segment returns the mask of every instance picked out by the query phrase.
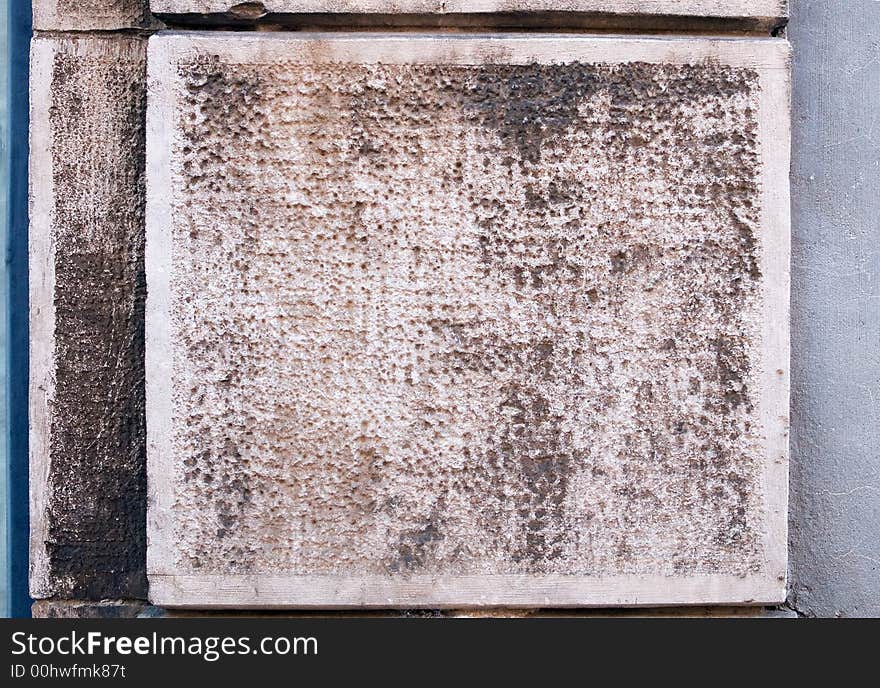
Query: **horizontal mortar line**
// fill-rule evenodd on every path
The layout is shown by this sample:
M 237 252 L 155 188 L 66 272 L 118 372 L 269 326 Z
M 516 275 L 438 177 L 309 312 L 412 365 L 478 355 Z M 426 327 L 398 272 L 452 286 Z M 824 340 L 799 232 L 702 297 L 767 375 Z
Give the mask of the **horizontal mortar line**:
M 47 597 L 32 598 L 33 602 L 39 602 L 57 604 L 83 604 L 93 606 L 115 606 L 129 604 L 150 604 L 146 597 L 139 598 L 131 597 L 103 597 L 99 599 L 83 597 L 51 596 Z
M 582 29 L 558 27 L 549 27 L 541 29 L 526 29 L 514 27 L 492 27 L 486 26 L 463 29 L 427 26 L 396 27 L 380 26 L 367 28 L 360 26 L 349 26 L 329 27 L 311 24 L 299 26 L 285 25 L 262 25 L 258 28 L 192 26 L 171 23 L 167 25 L 167 30 L 178 32 L 243 33 L 324 33 L 328 34 L 359 33 L 367 34 L 374 33 L 391 33 L 404 35 L 413 34 L 446 36 L 451 35 L 484 35 L 494 33 L 510 33 L 534 35 L 559 34 L 582 36 L 610 36 L 622 38 L 633 37 L 649 37 L 653 36 L 691 38 L 738 38 L 747 39 L 772 37 L 766 32 L 707 31 L 682 32 L 678 31 L 622 31 L 618 29 Z
M 203 14 L 191 13 L 157 13 L 153 15 L 169 28 L 180 29 L 260 31 L 301 31 L 305 30 L 336 31 L 420 31 L 470 33 L 494 31 L 540 33 L 548 32 L 649 34 L 707 35 L 763 35 L 780 36 L 789 19 L 782 17 L 705 17 L 674 15 L 620 15 L 607 13 L 557 12 L 544 11 L 538 12 L 450 13 L 401 13 L 387 14 L 365 13 L 269 13 L 257 18 L 241 16 L 231 12 Z
M 249 33 L 318 32 L 330 34 L 343 33 L 381 33 L 455 35 L 464 35 L 494 33 L 517 33 L 539 35 L 552 33 L 559 34 L 613 36 L 621 38 L 651 36 L 694 38 L 729 38 L 784 37 L 784 26 L 771 31 L 729 27 L 725 29 L 694 28 L 678 28 L 610 26 L 575 26 L 553 25 L 534 26 L 510 25 L 503 23 L 480 23 L 458 26 L 419 23 L 392 25 L 378 23 L 316 23 L 313 18 L 299 20 L 304 15 L 289 15 L 290 20 L 283 22 L 264 21 L 243 23 L 232 22 L 190 21 L 183 15 L 166 16 L 163 22 L 147 27 L 68 29 L 34 29 L 33 36 L 47 38 L 88 37 L 111 39 L 116 36 L 148 38 L 158 32 L 168 30 L 183 32 Z M 222 19 L 225 15 L 209 15 Z
M 64 38 L 87 37 L 111 39 L 115 37 L 142 38 L 146 38 L 164 29 L 162 26 L 154 26 L 148 28 L 144 27 L 105 29 L 92 28 L 90 29 L 34 29 L 32 33 L 34 38 Z
M 763 618 L 775 613 L 786 612 L 797 613 L 782 605 L 753 606 L 708 606 L 704 605 L 657 607 L 594 607 L 530 608 L 512 606 L 492 607 L 461 607 L 439 608 L 425 607 L 405 608 L 385 607 L 354 609 L 323 608 L 305 609 L 238 608 L 218 609 L 199 607 L 164 607 L 149 605 L 161 611 L 162 618 L 225 617 L 280 618 L 302 619 L 321 618 L 355 619 L 360 618 L 401 618 L 424 615 L 446 618 L 470 617 L 481 618 L 615 618 L 664 617 L 700 618 L 715 616 L 727 618 Z

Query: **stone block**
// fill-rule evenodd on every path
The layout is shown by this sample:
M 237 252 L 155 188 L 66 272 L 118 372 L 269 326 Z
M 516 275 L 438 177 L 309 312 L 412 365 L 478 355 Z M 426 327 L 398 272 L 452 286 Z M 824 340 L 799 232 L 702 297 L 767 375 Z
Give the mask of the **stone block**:
M 76 31 L 125 29 L 146 26 L 150 20 L 148 0 L 33 0 L 33 28 L 39 31 Z
M 453 18 L 470 16 L 472 21 L 492 21 L 492 16 L 506 16 L 508 27 L 523 22 L 531 24 L 533 17 L 537 23 L 563 24 L 591 18 L 597 20 L 606 17 L 633 18 L 747 19 L 765 28 L 775 26 L 788 15 L 788 0 L 657 0 L 646 2 L 639 0 L 402 0 L 392 3 L 382 0 L 271 0 L 237 3 L 231 0 L 151 0 L 151 11 L 160 14 L 225 14 L 242 19 L 256 19 L 268 15 L 296 14 L 313 15 L 349 15 L 355 22 L 364 15 L 382 16 L 393 22 L 395 16 L 410 15 Z
M 143 615 L 150 607 L 141 601 L 111 600 L 88 602 L 77 600 L 39 600 L 32 605 L 32 618 L 59 619 L 107 619 L 136 618 Z
M 784 599 L 786 562 L 789 222 L 788 195 L 788 45 L 780 40 L 531 36 L 380 36 L 313 34 L 164 35 L 151 37 L 149 55 L 147 258 L 148 573 L 153 604 L 176 607 L 336 607 L 591 606 L 776 603 Z
M 34 38 L 31 51 L 30 224 L 30 326 L 31 594 L 36 598 L 58 596 L 85 600 L 145 596 L 146 505 L 143 312 L 145 295 L 144 254 L 144 158 L 146 91 L 146 42 L 136 37 Z

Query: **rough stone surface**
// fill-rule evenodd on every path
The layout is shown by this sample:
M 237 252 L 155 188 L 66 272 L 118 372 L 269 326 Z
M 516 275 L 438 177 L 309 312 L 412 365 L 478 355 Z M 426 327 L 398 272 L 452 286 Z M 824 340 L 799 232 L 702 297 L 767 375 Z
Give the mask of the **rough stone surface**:
M 31 231 L 31 382 L 32 596 L 96 599 L 145 595 L 145 452 L 143 312 L 145 292 L 144 255 L 145 40 L 117 36 L 113 38 L 36 38 L 32 44 Z
M 39 600 L 32 605 L 32 618 L 63 619 L 109 619 L 136 618 L 143 615 L 151 609 L 143 601 L 111 600 L 96 602 L 90 602 L 78 600 Z
M 148 0 L 33 0 L 33 29 L 42 31 L 55 30 L 61 31 L 76 30 L 99 30 L 133 28 L 144 26 L 150 21 L 149 6 Z
M 451 59 L 399 59 L 428 48 L 430 38 L 362 48 L 376 60 L 343 59 L 326 40 L 250 39 L 226 50 L 219 40 L 178 37 L 153 42 L 151 82 L 157 104 L 151 110 L 150 217 L 149 395 L 151 472 L 159 493 L 151 502 L 151 575 L 348 577 L 479 576 L 662 577 L 767 576 L 781 553 L 767 550 L 781 486 L 765 486 L 769 440 L 784 431 L 762 395 L 769 380 L 786 375 L 784 350 L 768 356 L 765 330 L 767 246 L 763 211 L 760 69 L 746 64 L 722 64 L 726 53 L 683 63 L 657 58 L 654 43 L 630 41 L 621 48 L 646 53 L 645 61 L 590 60 L 551 65 L 515 56 L 524 40 L 501 47 L 507 63 L 455 64 L 467 41 L 450 41 Z M 305 59 L 282 59 L 283 50 L 303 53 Z
M 791 605 L 809 616 L 880 616 L 880 373 L 880 252 L 880 126 L 876 117 L 880 107 L 880 43 L 873 27 L 880 25 L 880 3 L 858 0 L 841 9 L 828 3 L 795 1 L 791 37 L 795 47 L 793 157 L 792 344 L 793 348 L 792 401 Z

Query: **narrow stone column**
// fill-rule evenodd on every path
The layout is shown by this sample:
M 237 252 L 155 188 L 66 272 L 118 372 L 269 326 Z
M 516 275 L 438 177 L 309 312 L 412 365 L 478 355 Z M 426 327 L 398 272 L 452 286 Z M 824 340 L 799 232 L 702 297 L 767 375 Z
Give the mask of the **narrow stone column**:
M 145 454 L 143 314 L 145 292 L 144 265 L 144 184 L 145 38 L 118 34 L 38 35 L 33 41 L 31 60 L 30 266 L 31 284 L 31 594 L 36 598 L 67 598 L 85 600 L 145 597 Z

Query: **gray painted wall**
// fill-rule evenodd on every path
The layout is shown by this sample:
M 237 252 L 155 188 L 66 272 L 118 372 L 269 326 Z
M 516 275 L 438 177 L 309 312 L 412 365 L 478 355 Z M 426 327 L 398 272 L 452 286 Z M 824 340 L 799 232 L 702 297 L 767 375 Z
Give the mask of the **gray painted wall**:
M 792 453 L 790 507 L 790 605 L 809 616 L 880 616 L 880 3 L 876 0 L 794 0 L 788 35 L 794 46 L 792 215 Z

